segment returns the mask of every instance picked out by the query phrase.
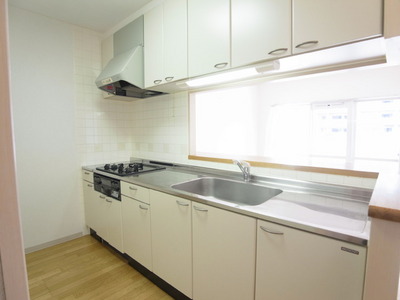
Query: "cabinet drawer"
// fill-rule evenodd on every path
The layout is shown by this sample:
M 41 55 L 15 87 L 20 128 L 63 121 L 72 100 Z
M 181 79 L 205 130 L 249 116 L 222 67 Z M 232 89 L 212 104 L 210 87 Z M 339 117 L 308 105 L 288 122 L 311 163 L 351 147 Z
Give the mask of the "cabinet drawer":
M 121 182 L 121 193 L 126 196 L 130 197 L 145 203 L 150 204 L 149 201 L 149 190 L 146 188 L 141 187 L 136 185 L 127 183 L 125 182 Z
M 82 170 L 82 176 L 83 180 L 93 183 L 93 172 L 85 170 Z

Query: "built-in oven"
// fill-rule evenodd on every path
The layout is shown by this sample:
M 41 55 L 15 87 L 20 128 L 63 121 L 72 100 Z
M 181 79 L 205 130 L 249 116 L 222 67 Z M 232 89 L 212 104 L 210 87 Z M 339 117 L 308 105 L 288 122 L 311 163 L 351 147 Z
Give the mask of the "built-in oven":
M 120 180 L 95 173 L 94 174 L 94 190 L 95 190 L 109 197 L 111 197 L 117 200 L 121 201 L 121 195 Z

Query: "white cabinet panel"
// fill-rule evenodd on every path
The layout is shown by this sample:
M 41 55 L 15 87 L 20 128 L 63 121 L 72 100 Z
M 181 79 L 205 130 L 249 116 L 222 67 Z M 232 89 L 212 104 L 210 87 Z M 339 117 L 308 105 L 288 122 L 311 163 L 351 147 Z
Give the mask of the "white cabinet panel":
M 151 228 L 150 217 L 151 219 L 150 205 L 122 195 L 122 224 L 123 232 L 124 252 L 151 271 L 152 269 L 151 233 Z
M 231 0 L 232 59 L 232 67 L 236 67 L 263 60 L 279 57 L 284 55 L 286 56 L 291 54 L 291 27 L 292 23 L 291 16 L 291 0 Z
M 187 77 L 187 0 L 166 0 L 164 3 L 154 8 L 145 14 L 144 19 L 145 49 L 145 86 L 150 87 L 161 84 L 178 80 Z
M 257 225 L 257 260 L 256 283 L 256 300 L 272 299 L 277 300 L 296 300 L 300 299 L 315 300 L 353 300 L 362 299 L 366 254 L 366 248 L 356 245 L 305 232 L 280 225 L 258 220 Z
M 151 211 L 152 250 L 153 260 L 153 272 L 190 298 L 192 298 L 192 243 L 191 220 L 191 201 L 155 191 L 150 191 Z
M 228 69 L 230 66 L 230 0 L 188 0 L 188 64 L 190 77 L 201 75 L 218 71 L 222 69 Z
M 187 0 L 166 0 L 163 5 L 164 9 L 164 60 L 164 81 L 168 82 L 186 78 L 188 73 L 187 66 L 188 45 L 187 42 Z
M 121 181 L 121 194 L 135 199 L 145 203 L 149 204 L 149 189 L 136 185 L 127 183 Z
M 227 300 L 254 300 L 255 269 L 256 233 L 256 220 L 253 218 L 233 213 L 209 206 L 195 203 L 192 204 L 193 231 L 193 299 L 200 300 L 208 300 L 212 299 Z
M 293 52 L 296 53 L 327 47 L 369 37 L 381 35 L 383 32 L 383 4 L 382 0 L 354 0 L 350 1 L 346 0 L 293 0 Z
M 106 218 L 108 223 L 107 226 L 107 237 L 106 241 L 115 248 L 121 252 L 123 252 L 122 224 L 121 207 L 121 201 L 108 197 L 106 197 Z
M 149 87 L 162 82 L 164 74 L 163 65 L 163 6 L 159 5 L 148 12 L 144 15 L 144 53 L 145 75 L 145 86 Z
M 99 201 L 98 195 L 100 194 L 94 190 L 94 188 L 93 183 L 84 180 L 83 183 L 84 208 L 85 212 L 85 219 L 86 225 L 96 231 L 97 231 L 98 225 L 98 206 L 97 202 Z

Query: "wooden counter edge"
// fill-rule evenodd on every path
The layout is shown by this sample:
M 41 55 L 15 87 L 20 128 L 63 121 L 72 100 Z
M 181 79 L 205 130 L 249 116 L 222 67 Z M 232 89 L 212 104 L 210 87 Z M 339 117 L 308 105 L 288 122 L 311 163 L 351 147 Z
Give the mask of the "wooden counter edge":
M 400 174 L 379 173 L 379 175 L 370 201 L 368 213 L 369 216 L 374 218 L 397 222 L 400 222 Z

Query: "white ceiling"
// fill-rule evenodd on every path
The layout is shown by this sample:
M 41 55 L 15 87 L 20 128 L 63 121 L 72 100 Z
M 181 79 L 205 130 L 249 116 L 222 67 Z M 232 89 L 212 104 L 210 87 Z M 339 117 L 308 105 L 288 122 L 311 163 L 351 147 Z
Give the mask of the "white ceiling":
M 141 8 L 153 0 L 8 0 L 9 4 L 37 13 L 63 21 L 69 23 L 94 30 L 103 33 L 115 26 Z

